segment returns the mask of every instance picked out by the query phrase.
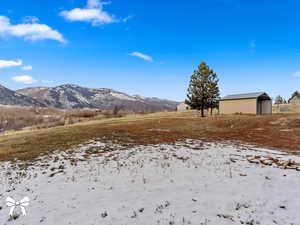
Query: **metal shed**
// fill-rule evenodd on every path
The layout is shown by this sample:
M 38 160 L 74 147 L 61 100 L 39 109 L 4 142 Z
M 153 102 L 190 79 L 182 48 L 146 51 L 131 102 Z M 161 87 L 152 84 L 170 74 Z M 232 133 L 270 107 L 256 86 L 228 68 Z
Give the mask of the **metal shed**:
M 181 103 L 177 105 L 177 111 L 186 111 L 191 109 L 191 107 L 184 102 L 181 102 Z
M 268 114 L 272 114 L 272 101 L 270 97 L 264 92 L 254 92 L 256 93 L 239 94 L 226 96 L 220 100 L 219 108 L 220 114 L 231 114 L 238 113 L 255 114 L 259 115 Z
M 299 96 L 295 96 L 289 100 L 289 103 L 292 104 L 300 104 L 300 97 Z

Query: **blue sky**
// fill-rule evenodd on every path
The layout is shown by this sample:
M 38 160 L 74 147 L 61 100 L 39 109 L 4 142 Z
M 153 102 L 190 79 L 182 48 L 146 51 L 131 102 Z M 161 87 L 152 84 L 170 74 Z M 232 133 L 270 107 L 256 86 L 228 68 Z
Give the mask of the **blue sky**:
M 110 88 L 132 94 L 161 97 L 179 101 L 184 100 L 190 76 L 200 62 L 204 61 L 219 74 L 221 95 L 249 92 L 266 91 L 273 97 L 279 94 L 288 98 L 292 92 L 300 88 L 300 0 L 254 0 L 250 1 L 240 0 L 208 0 L 170 1 L 113 0 L 109 2 L 93 0 L 54 0 L 48 1 L 34 0 L 1 1 L 0 14 L 0 83 L 11 89 L 16 89 L 33 86 L 55 86 L 66 83 L 71 83 L 89 87 Z

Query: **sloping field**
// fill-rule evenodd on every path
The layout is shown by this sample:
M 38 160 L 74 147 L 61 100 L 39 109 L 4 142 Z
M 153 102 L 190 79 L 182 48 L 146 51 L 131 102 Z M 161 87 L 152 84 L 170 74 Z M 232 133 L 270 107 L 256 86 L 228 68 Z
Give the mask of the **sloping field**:
M 187 139 L 200 139 L 214 141 L 223 141 L 227 140 L 254 144 L 260 146 L 279 149 L 294 154 L 300 154 L 300 114 L 281 114 L 262 116 L 242 115 L 220 116 L 201 118 L 198 112 L 192 112 L 175 113 L 157 113 L 145 115 L 133 115 L 122 118 L 88 122 L 65 126 L 29 131 L 22 131 L 4 134 L 0 135 L 0 160 L 11 160 L 16 158 L 23 159 L 32 159 L 43 153 L 48 153 L 57 150 L 64 150 L 92 139 L 99 139 L 105 141 L 109 140 L 115 143 L 133 146 L 138 145 L 166 143 L 171 143 Z

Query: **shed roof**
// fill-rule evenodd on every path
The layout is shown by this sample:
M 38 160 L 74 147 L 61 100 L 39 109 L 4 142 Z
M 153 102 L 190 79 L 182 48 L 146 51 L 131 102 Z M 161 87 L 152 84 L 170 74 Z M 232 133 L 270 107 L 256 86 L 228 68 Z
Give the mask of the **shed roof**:
M 221 100 L 228 100 L 243 99 L 255 99 L 263 95 L 267 95 L 268 96 L 265 92 L 256 92 L 254 93 L 248 93 L 242 94 L 228 95 L 222 98 Z
M 300 96 L 294 95 L 296 96 L 294 96 L 290 99 L 297 99 L 295 98 L 300 99 Z

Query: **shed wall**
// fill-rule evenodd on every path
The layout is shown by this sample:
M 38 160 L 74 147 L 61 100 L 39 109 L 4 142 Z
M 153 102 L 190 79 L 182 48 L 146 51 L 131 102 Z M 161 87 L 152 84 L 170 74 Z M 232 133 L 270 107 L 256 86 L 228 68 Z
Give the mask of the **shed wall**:
M 261 100 L 263 101 L 258 101 L 257 112 L 257 114 L 262 115 L 268 114 L 272 114 L 272 100 Z
M 300 104 L 300 98 L 296 96 L 294 96 L 290 101 L 291 104 Z
M 190 110 L 190 106 L 186 104 L 183 102 L 178 105 L 177 106 L 177 111 L 183 111 Z
M 220 110 L 220 114 L 230 114 L 239 113 L 256 114 L 257 112 L 257 100 L 255 99 L 239 99 L 235 100 L 226 100 L 220 101 L 219 110 Z

